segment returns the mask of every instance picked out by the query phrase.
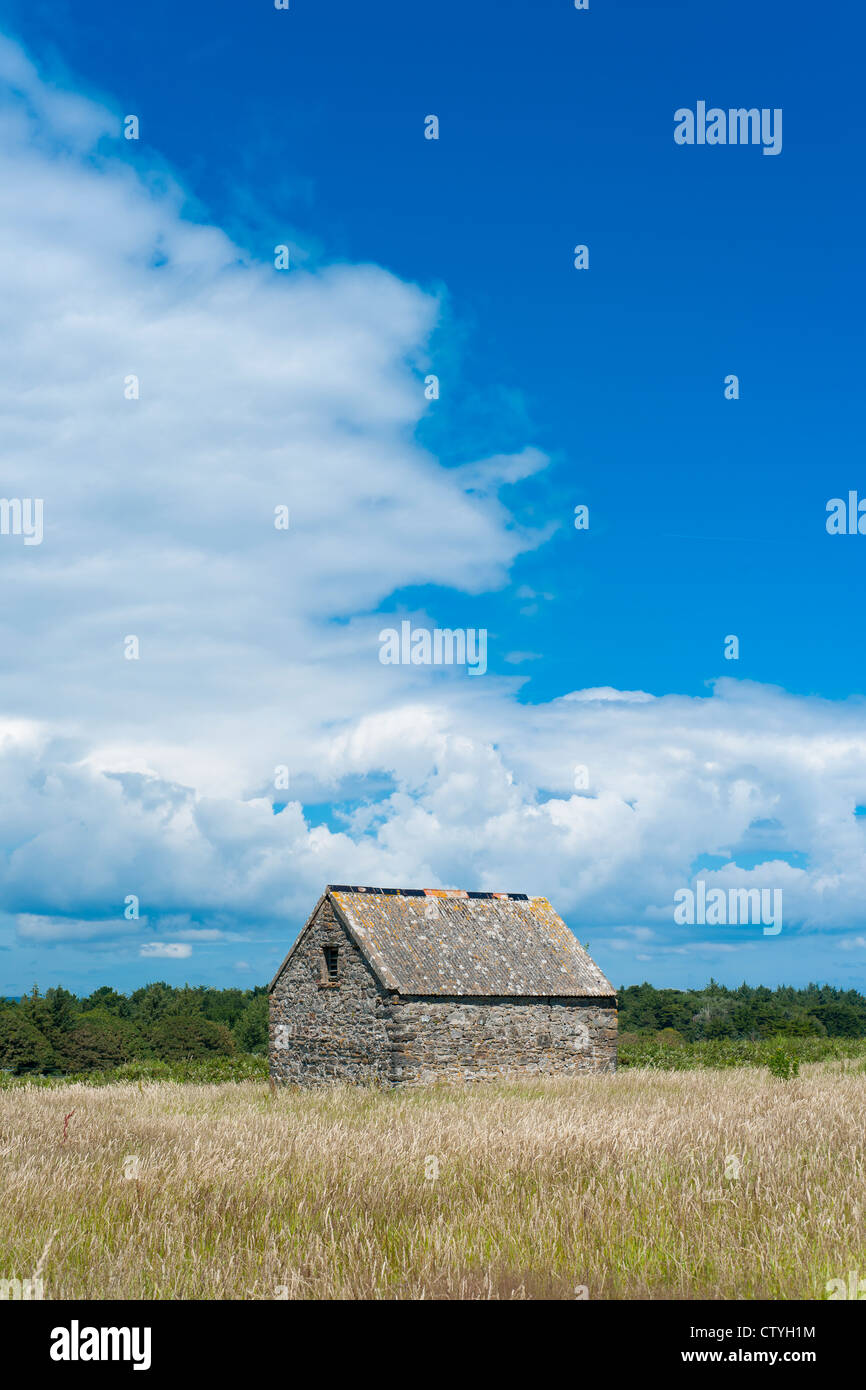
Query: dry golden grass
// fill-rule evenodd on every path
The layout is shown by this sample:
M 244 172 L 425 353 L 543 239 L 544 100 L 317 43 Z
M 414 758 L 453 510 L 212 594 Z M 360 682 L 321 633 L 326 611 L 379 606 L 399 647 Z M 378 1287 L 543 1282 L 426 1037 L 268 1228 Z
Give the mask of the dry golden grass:
M 266 1085 L 131 1084 L 0 1091 L 0 1277 L 28 1277 L 55 1231 L 42 1271 L 46 1298 L 572 1298 L 582 1284 L 593 1298 L 821 1298 L 826 1280 L 866 1269 L 864 1132 L 866 1073 L 839 1062 L 805 1067 L 800 1078 L 785 1083 L 754 1069 L 661 1073 L 633 1070 L 614 1075 L 398 1093 L 345 1088 L 271 1095 Z

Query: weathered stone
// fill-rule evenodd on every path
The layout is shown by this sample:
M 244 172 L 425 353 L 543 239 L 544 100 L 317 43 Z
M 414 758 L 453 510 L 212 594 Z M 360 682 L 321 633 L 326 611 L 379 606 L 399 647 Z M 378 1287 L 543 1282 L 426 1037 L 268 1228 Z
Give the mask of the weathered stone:
M 385 987 L 337 915 L 327 894 L 270 988 L 270 1073 L 277 1082 L 311 1085 L 329 1081 L 370 1082 L 388 1085 L 419 1085 L 437 1081 L 471 1081 L 518 1075 L 565 1075 L 616 1069 L 616 997 L 497 995 L 450 997 L 402 994 Z M 325 948 L 337 947 L 337 979 L 329 979 Z

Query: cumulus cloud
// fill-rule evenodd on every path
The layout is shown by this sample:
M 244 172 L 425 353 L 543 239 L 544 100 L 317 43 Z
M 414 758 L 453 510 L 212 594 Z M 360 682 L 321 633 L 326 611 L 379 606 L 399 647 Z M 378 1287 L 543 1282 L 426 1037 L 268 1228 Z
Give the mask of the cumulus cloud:
M 0 551 L 4 593 L 2 707 L 85 735 L 93 765 L 123 773 L 157 771 L 203 790 L 237 789 L 251 774 L 270 777 L 277 752 L 303 743 L 323 719 L 345 720 L 387 691 L 387 675 L 376 660 L 377 606 L 397 589 L 430 582 L 475 594 L 505 582 L 512 560 L 539 539 L 515 524 L 497 491 L 545 465 L 535 448 L 445 469 L 412 438 L 426 405 L 418 367 L 439 314 L 436 298 L 372 265 L 337 265 L 280 273 L 267 246 L 256 260 L 216 228 L 188 219 L 180 186 L 136 167 L 135 147 L 120 139 L 121 115 L 48 89 L 21 54 L 6 43 L 0 63 L 11 83 L 0 106 L 0 225 L 15 253 L 0 272 L 6 322 L 15 325 L 0 343 L 5 495 L 43 498 L 45 535 L 39 548 L 5 536 Z M 124 660 L 126 636 L 139 638 L 140 660 Z M 288 507 L 289 530 L 273 525 L 279 506 Z M 332 679 L 338 662 L 351 680 Z
M 0 227 L 16 254 L 0 263 L 6 330 L 0 343 L 5 495 L 44 498 L 44 543 L 25 548 L 14 535 L 0 538 L 3 664 L 0 673 L 0 911 L 13 916 L 18 947 L 52 946 L 182 960 L 243 940 L 267 947 L 233 968 L 278 960 L 326 881 L 545 892 L 578 929 L 592 925 L 612 952 L 625 940 L 641 960 L 722 949 L 672 930 L 673 893 L 701 873 L 727 883 L 784 888 L 786 927 L 864 930 L 864 833 L 853 807 L 866 803 L 866 708 L 724 679 L 700 698 L 593 687 L 536 706 L 517 701 L 518 677 L 464 681 L 417 668 L 384 668 L 376 657 L 383 610 L 414 584 L 441 586 L 436 613 L 404 616 L 447 626 L 454 594 L 480 595 L 505 584 L 516 557 L 543 544 L 553 527 L 523 528 L 507 502 L 547 459 L 521 438 L 510 452 L 446 468 L 415 439 L 424 408 L 423 367 L 439 308 L 434 296 L 370 264 L 275 271 L 268 248 L 239 248 L 219 229 L 191 218 L 182 188 L 165 170 L 147 171 L 120 138 L 121 112 L 46 84 L 18 47 L 0 44 Z M 141 899 L 141 921 L 123 919 L 127 895 Z M 139 637 L 140 660 L 124 660 L 126 636 Z M 274 791 L 275 766 L 289 768 L 288 790 Z M 274 508 L 289 507 L 289 530 L 274 528 Z M 507 659 L 515 666 L 539 654 L 516 648 Z M 522 586 L 517 601 L 552 597 Z M 588 786 L 575 785 L 575 766 L 588 768 Z M 129 377 L 138 378 L 139 399 L 125 397 Z

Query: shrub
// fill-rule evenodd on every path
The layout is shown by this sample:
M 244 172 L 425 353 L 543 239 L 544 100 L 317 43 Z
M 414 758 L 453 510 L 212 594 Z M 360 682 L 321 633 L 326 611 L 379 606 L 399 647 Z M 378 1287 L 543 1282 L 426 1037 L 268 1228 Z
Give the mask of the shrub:
M 799 1074 L 799 1061 L 785 1048 L 780 1046 L 771 1052 L 767 1060 L 767 1065 L 772 1075 L 780 1079 L 787 1080 Z
M 685 1042 L 678 1046 L 661 1043 L 656 1035 L 625 1033 L 620 1036 L 618 1050 L 618 1067 L 623 1068 L 639 1067 L 665 1070 L 703 1068 L 722 1068 L 748 1066 L 768 1066 L 772 1056 L 781 1051 L 792 1061 L 791 1075 L 797 1075 L 799 1063 L 862 1058 L 866 1044 L 863 1040 L 807 1036 L 750 1040 L 722 1039 Z

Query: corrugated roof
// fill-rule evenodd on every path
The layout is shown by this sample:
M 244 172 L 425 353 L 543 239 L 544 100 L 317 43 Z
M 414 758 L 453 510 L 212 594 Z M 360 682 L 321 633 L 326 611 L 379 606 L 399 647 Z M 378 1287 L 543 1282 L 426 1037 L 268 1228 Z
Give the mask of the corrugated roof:
M 491 995 L 610 997 L 616 992 L 545 897 L 443 890 L 405 890 L 336 885 L 325 890 L 329 899 L 385 986 L 401 994 L 478 996 Z

